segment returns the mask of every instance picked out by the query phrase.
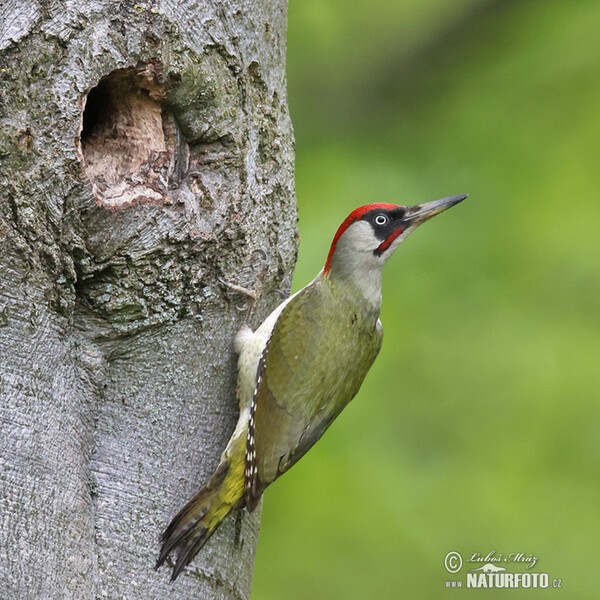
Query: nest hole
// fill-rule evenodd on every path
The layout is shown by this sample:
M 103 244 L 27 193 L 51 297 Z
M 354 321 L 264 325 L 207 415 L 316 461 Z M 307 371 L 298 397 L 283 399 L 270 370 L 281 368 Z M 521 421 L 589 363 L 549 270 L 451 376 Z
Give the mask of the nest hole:
M 164 203 L 170 201 L 170 192 L 178 186 L 187 169 L 189 157 L 187 144 L 180 131 L 174 116 L 162 104 L 165 93 L 162 85 L 158 83 L 154 69 L 148 66 L 141 69 L 119 69 L 102 78 L 97 86 L 91 89 L 85 100 L 80 133 L 76 142 L 85 173 L 92 185 L 93 192 L 99 204 L 116 208 L 139 202 Z

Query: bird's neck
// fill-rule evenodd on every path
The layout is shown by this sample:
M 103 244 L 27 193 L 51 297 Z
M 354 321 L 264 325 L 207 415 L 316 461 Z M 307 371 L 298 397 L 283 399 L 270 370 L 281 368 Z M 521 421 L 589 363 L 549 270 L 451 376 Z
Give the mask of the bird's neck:
M 346 295 L 353 297 L 369 311 L 378 315 L 381 308 L 382 298 L 382 268 L 378 265 L 374 265 L 369 256 L 363 263 L 355 257 L 352 261 L 332 260 L 329 270 L 323 274 L 330 284 L 345 291 Z

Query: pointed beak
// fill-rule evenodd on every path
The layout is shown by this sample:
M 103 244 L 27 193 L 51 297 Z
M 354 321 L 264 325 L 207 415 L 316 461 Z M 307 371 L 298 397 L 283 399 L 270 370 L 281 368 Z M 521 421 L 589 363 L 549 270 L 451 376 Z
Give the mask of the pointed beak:
M 468 197 L 467 193 L 460 195 L 448 197 L 414 206 L 406 207 L 406 211 L 403 219 L 413 225 L 420 225 L 434 216 L 459 203 Z

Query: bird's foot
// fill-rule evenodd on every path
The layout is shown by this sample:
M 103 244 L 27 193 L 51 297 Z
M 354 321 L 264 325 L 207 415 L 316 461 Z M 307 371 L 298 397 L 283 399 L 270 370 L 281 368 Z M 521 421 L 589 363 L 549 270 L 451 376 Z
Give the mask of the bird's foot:
M 268 255 L 263 249 L 257 249 L 252 252 L 252 257 L 258 256 L 260 260 L 259 267 L 251 263 L 250 268 L 253 271 L 260 271 L 253 276 L 256 283 L 254 288 L 247 287 L 230 282 L 222 278 L 218 278 L 219 282 L 233 292 L 246 297 L 251 300 L 235 307 L 241 312 L 246 312 L 245 322 L 248 323 L 258 300 L 263 296 L 263 283 L 269 270 Z M 289 296 L 291 283 L 288 277 L 284 276 L 280 289 L 271 289 L 267 293 L 274 293 L 280 296 L 283 301 Z
M 258 291 L 234 284 L 223 279 L 217 276 L 218 281 L 222 284 L 238 294 L 247 296 L 253 300 L 253 301 L 257 301 L 260 297 L 260 293 Z
M 217 278 L 220 283 L 235 293 L 247 297 L 251 301 L 236 305 L 237 310 L 246 313 L 245 322 L 248 323 L 257 302 L 262 295 L 263 282 L 269 269 L 268 260 L 268 255 L 263 249 L 256 249 L 251 253 L 251 259 L 258 255 L 259 261 L 258 266 L 254 260 L 250 260 L 247 269 L 254 273 L 253 278 L 256 283 L 254 289 L 233 283 L 219 277 Z

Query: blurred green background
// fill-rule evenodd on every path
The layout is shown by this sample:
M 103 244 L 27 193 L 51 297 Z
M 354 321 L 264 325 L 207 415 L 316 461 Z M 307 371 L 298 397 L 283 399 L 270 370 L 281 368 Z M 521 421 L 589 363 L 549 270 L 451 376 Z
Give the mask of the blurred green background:
M 459 596 L 599 598 L 600 547 L 600 2 L 431 0 L 290 0 L 288 58 L 289 101 L 297 140 L 296 180 L 302 242 L 293 289 L 306 285 L 323 265 L 335 229 L 353 208 L 374 201 L 412 204 L 468 191 L 470 199 L 421 228 L 406 241 L 385 269 L 382 319 L 386 333 L 382 351 L 359 394 L 318 445 L 287 475 L 266 492 L 252 600 L 441 598 Z M 471 592 L 445 590 L 450 575 L 444 570 L 444 557 L 452 549 L 463 554 L 524 552 L 540 558 L 533 571 L 562 579 L 563 590 Z

